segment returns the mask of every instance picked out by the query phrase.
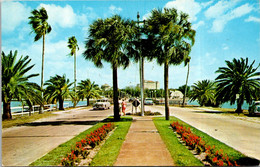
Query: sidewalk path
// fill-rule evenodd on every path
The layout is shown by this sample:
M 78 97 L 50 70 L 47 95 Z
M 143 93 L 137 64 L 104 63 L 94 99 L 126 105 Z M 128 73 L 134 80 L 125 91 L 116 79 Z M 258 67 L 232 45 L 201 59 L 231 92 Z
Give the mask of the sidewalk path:
M 118 157 L 116 162 L 113 166 L 174 166 L 173 161 L 170 154 L 160 136 L 153 122 L 151 117 L 134 117 L 134 120 L 131 126 L 124 142 L 122 146 Z
M 27 125 L 28 126 L 11 127 L 13 128 L 2 129 L 2 164 L 5 166 L 27 166 L 61 144 L 69 140 L 75 136 L 91 127 L 98 121 L 104 120 L 107 116 L 112 114 L 112 109 L 108 110 L 100 110 L 94 111 L 91 109 L 86 109 L 78 108 L 70 110 L 57 112 L 58 115 L 53 117 L 41 119 Z

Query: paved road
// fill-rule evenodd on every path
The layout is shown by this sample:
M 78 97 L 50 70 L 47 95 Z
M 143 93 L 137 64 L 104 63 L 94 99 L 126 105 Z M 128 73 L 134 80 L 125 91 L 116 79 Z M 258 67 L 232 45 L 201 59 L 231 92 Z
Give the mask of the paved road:
M 45 118 L 34 122 L 25 126 L 16 127 L 4 129 L 2 131 L 2 164 L 6 166 L 27 166 L 61 144 L 69 140 L 80 133 L 93 126 L 96 122 L 104 119 L 108 116 L 112 114 L 112 109 L 108 110 L 97 110 L 77 108 L 72 110 L 57 112 L 57 116 L 49 118 Z
M 246 155 L 260 160 L 260 122 L 256 121 L 252 122 L 247 120 L 242 120 L 229 116 L 221 115 L 223 114 L 206 113 L 203 111 L 194 111 L 194 109 L 183 108 L 177 107 L 170 107 L 170 115 L 176 117 L 193 126 L 202 131 L 219 140 Z M 146 108 L 145 110 L 159 111 L 164 115 L 164 106 L 145 106 Z

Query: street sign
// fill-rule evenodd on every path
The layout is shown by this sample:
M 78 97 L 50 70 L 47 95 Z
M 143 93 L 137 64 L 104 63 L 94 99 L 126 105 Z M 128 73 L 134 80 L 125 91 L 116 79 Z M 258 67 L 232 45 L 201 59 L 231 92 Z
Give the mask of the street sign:
M 132 104 L 134 107 L 138 107 L 140 104 L 140 102 L 136 99 L 135 99 Z

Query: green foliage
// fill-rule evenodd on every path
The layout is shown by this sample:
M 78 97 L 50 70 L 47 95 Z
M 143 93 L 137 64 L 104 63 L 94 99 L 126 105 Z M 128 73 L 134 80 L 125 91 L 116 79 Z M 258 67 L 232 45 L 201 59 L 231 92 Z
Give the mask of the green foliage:
M 76 54 L 76 50 L 80 50 L 79 49 L 77 42 L 77 38 L 76 40 L 75 36 L 73 36 L 69 38 L 68 41 L 68 47 L 70 50 L 70 54 L 68 55 L 73 56 L 77 55 Z
M 116 65 L 117 67 L 121 66 L 125 69 L 129 64 L 129 59 L 124 50 L 125 44 L 133 37 L 133 32 L 131 28 L 133 24 L 130 20 L 126 20 L 122 19 L 119 15 L 115 15 L 111 17 L 104 19 L 98 19 L 91 24 L 89 31 L 89 36 L 87 39 L 85 47 L 86 49 L 83 55 L 85 59 L 93 61 L 97 67 L 103 67 L 102 60 L 111 63 L 111 66 Z
M 85 99 L 83 98 L 87 98 L 87 105 L 89 105 L 89 99 L 92 98 L 99 98 L 100 96 L 101 91 L 98 85 L 93 82 L 91 83 L 90 79 L 85 79 L 87 80 L 81 80 L 81 81 L 78 85 L 77 90 L 78 88 L 78 92 L 77 93 L 79 98 L 83 100 Z
M 187 86 L 187 88 L 186 97 L 190 97 L 191 93 L 191 86 Z M 181 86 L 177 89 L 177 90 L 181 91 L 183 94 L 184 96 L 185 90 L 185 86 L 187 85 L 183 85 Z
M 218 106 L 219 104 L 216 100 L 215 96 L 216 92 L 215 82 L 208 80 L 201 80 L 203 81 L 199 81 L 190 87 L 192 87 L 192 88 L 190 96 L 191 98 L 190 100 L 192 101 L 197 100 L 201 107 L 202 106 Z
M 245 99 L 247 103 L 251 104 L 253 99 L 258 99 L 256 91 L 257 92 L 259 93 L 260 85 L 260 80 L 259 75 L 260 77 L 260 72 L 256 72 L 260 64 L 255 68 L 253 66 L 255 62 L 254 60 L 251 64 L 248 62 L 248 58 L 244 59 L 245 58 L 235 59 L 235 58 L 231 61 L 225 61 L 227 66 L 228 67 L 221 67 L 215 72 L 220 74 L 219 75 L 216 79 L 217 87 L 217 100 L 221 101 L 222 102 L 226 102 L 230 101 L 231 104 L 234 104 L 236 101 L 236 94 L 239 94 L 239 97 L 237 101 L 237 112 L 242 112 L 242 111 L 241 107 L 244 101 Z
M 50 25 L 49 25 L 47 21 L 48 19 L 48 15 L 46 9 L 42 7 L 42 8 L 38 9 L 40 10 L 35 9 L 31 12 L 32 16 L 29 17 L 29 23 L 32 27 L 33 31 L 31 32 L 35 32 L 36 36 L 35 35 L 34 41 L 38 41 L 43 36 L 46 34 L 50 33 L 52 29 Z
M 17 61 L 17 51 L 14 52 L 14 54 L 11 50 L 10 52 L 7 56 L 3 51 L 1 55 L 2 63 L 2 74 L 1 78 L 2 82 L 2 91 L 3 113 L 3 119 L 10 119 L 12 118 L 10 105 L 11 100 L 16 99 L 20 100 L 20 101 L 25 99 L 26 100 L 28 104 L 32 105 L 33 104 L 42 104 L 42 99 L 39 92 L 40 92 L 40 87 L 35 83 L 29 82 L 29 79 L 39 75 L 40 74 L 33 74 L 27 75 L 27 73 L 35 66 L 33 65 L 29 65 L 30 61 L 29 56 L 24 56 L 26 57 L 21 56 Z
M 69 87 L 74 83 L 70 83 L 69 79 L 66 79 L 66 75 L 65 74 L 62 76 L 56 74 L 54 77 L 50 77 L 50 79 L 46 81 L 44 85 L 46 85 L 47 86 L 45 90 L 44 95 L 45 99 L 49 102 L 54 103 L 57 101 L 59 102 L 59 110 L 64 110 L 63 105 L 64 99 L 68 97 L 69 93 Z

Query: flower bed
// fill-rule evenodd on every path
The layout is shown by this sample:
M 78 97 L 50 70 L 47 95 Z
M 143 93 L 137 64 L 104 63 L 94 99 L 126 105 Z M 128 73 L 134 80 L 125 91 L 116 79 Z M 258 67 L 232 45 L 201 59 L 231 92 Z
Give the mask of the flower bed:
M 238 166 L 237 162 L 228 157 L 228 155 L 223 153 L 223 150 L 216 150 L 214 146 L 207 145 L 205 141 L 200 137 L 191 132 L 190 128 L 187 128 L 182 125 L 177 121 L 176 121 L 172 123 L 171 126 L 176 132 L 176 133 L 180 135 L 181 140 L 190 148 L 188 149 L 194 150 L 199 154 L 206 153 L 205 159 L 203 160 L 208 162 L 212 165 L 217 166 Z
M 92 132 L 86 136 L 86 138 L 81 140 L 80 142 L 76 142 L 76 144 L 75 148 L 72 148 L 70 153 L 67 154 L 67 157 L 63 158 L 61 161 L 61 165 L 64 166 L 75 166 L 79 164 L 81 160 L 82 159 L 86 159 L 91 149 L 95 148 L 102 140 L 104 140 L 108 133 L 114 129 L 115 127 L 114 123 L 107 123 L 109 124 L 105 124 L 101 127 Z

